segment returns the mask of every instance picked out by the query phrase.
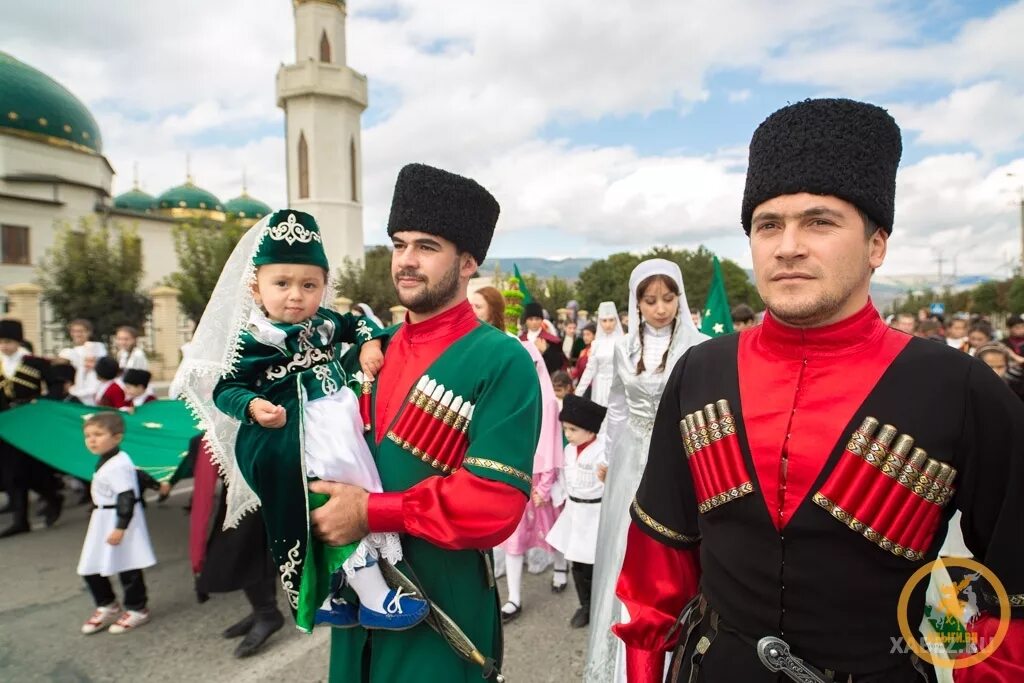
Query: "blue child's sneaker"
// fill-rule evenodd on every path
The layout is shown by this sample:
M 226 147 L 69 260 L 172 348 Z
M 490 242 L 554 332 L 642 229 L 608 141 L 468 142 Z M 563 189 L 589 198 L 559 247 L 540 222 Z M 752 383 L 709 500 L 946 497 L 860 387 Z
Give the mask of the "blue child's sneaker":
M 360 624 L 359 612 L 355 606 L 341 599 L 332 598 L 317 610 L 314 620 L 314 625 L 325 624 L 335 628 L 351 628 Z
M 409 629 L 415 626 L 425 619 L 429 612 L 429 606 L 427 601 L 403 593 L 401 587 L 390 591 L 387 595 L 382 606 L 384 611 L 377 611 L 369 608 L 364 604 L 360 605 L 359 612 L 359 622 L 364 628 L 397 631 Z

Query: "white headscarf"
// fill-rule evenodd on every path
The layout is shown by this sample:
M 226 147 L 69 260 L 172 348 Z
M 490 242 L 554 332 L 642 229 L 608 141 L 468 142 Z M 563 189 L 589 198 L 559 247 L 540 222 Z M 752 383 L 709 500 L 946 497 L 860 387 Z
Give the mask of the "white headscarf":
M 224 528 L 234 527 L 244 515 L 257 509 L 261 502 L 245 481 L 236 465 L 234 448 L 240 423 L 217 408 L 213 400 L 213 391 L 220 379 L 232 373 L 240 358 L 240 334 L 247 329 L 259 336 L 278 331 L 265 321 L 261 308 L 256 303 L 252 291 L 257 269 L 252 263 L 260 244 L 271 227 L 269 223 L 274 214 L 269 214 L 249 229 L 241 238 L 228 258 L 190 343 L 183 347 L 184 358 L 175 375 L 169 393 L 184 399 L 203 430 L 214 460 L 228 486 L 227 507 Z M 328 282 L 320 306 L 327 308 L 334 297 L 333 283 Z
M 691 319 L 680 268 L 676 263 L 663 259 L 656 258 L 643 261 L 635 267 L 630 276 L 629 287 L 628 333 L 632 335 L 639 331 L 640 319 L 637 292 L 639 284 L 650 276 L 657 275 L 664 275 L 670 278 L 677 284 L 679 291 L 679 305 L 677 316 L 676 333 L 681 328 L 687 328 L 694 333 L 699 332 Z
M 363 314 L 377 324 L 381 328 L 387 327 L 382 322 L 375 314 L 372 308 L 367 303 L 356 303 L 356 308 L 360 309 Z
M 615 303 L 611 301 L 604 301 L 599 304 L 597 315 L 597 328 L 595 336 L 595 340 L 608 338 L 615 339 L 624 335 Z M 615 329 L 610 333 L 605 332 L 600 320 L 611 318 L 615 320 Z

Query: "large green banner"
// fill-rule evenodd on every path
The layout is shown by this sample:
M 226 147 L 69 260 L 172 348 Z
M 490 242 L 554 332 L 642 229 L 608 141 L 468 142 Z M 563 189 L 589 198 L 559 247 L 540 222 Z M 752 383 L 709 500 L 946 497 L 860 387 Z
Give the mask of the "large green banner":
M 98 459 L 84 447 L 82 426 L 88 415 L 107 409 L 53 401 L 44 399 L 0 413 L 0 438 L 60 471 L 85 480 L 91 480 Z M 126 423 L 126 431 L 122 447 L 136 465 L 158 480 L 166 480 L 175 474 L 185 457 L 190 439 L 199 432 L 195 421 L 182 401 L 158 400 L 138 407 L 134 414 L 122 413 Z M 180 471 L 177 478 L 190 475 Z

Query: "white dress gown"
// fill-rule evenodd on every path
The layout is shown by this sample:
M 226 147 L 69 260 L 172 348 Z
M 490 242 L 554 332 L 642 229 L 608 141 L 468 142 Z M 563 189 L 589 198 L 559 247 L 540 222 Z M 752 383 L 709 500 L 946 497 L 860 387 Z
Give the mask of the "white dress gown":
M 615 595 L 615 588 L 624 558 L 626 539 L 630 518 L 629 509 L 646 465 L 655 416 L 666 383 L 676 363 L 688 348 L 708 338 L 688 326 L 681 326 L 672 337 L 670 326 L 657 331 L 646 325 L 643 350 L 645 371 L 638 375 L 636 369 L 641 353 L 640 341 L 634 332 L 616 341 L 612 384 L 604 427 L 610 444 L 608 455 L 609 470 L 607 474 L 601 513 L 598 549 L 595 560 L 587 667 L 584 678 L 589 683 L 624 681 L 624 646 L 610 630 L 613 624 L 629 619 Z M 667 348 L 668 356 L 664 371 L 656 372 Z
M 135 466 L 127 454 L 121 451 L 96 470 L 91 483 L 91 493 L 93 504 L 98 507 L 92 512 L 77 571 L 82 576 L 94 575 L 111 576 L 125 571 L 150 567 L 157 564 L 146 525 L 144 509 L 139 501 L 140 493 Z M 117 511 L 112 507 L 116 504 L 118 494 L 128 490 L 134 491 L 136 501 L 132 517 L 120 544 L 114 545 L 107 543 L 107 538 L 117 525 Z
M 606 337 L 601 339 L 596 339 L 592 342 L 586 366 L 576 389 L 576 395 L 582 396 L 589 386 L 591 392 L 591 401 L 607 407 L 611 389 L 613 374 L 613 361 L 616 338 Z

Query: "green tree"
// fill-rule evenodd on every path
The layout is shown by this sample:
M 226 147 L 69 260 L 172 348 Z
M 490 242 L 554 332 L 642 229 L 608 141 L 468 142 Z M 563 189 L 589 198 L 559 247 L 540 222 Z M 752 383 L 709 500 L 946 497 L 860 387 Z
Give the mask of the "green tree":
M 581 272 L 577 290 L 581 306 L 593 311 L 601 301 L 613 300 L 621 313 L 627 309 L 629 294 L 628 285 L 630 272 L 642 261 L 653 258 L 661 258 L 678 263 L 682 272 L 688 303 L 691 308 L 701 308 L 704 304 L 711 284 L 713 253 L 702 245 L 696 251 L 672 249 L 666 246 L 654 248 L 643 254 L 618 253 L 593 263 Z M 763 308 L 763 304 L 747 274 L 739 265 L 729 259 L 721 259 L 721 266 L 730 306 L 746 303 L 757 309 Z
M 1024 277 L 1016 277 L 1011 280 L 1008 291 L 1007 298 L 1007 306 L 1009 310 L 1016 313 L 1020 313 L 1024 312 Z
M 367 303 L 386 324 L 390 316 L 389 309 L 398 303 L 397 295 L 391 273 L 391 247 L 381 245 L 371 247 L 365 251 L 363 264 L 347 258 L 339 271 L 337 282 L 337 294 L 351 299 L 354 303 Z
M 554 319 L 558 309 L 563 307 L 576 296 L 576 288 L 572 283 L 562 278 L 555 276 L 547 278 L 541 278 L 532 274 L 525 274 L 524 279 L 529 290 L 535 301 L 541 305 Z
M 971 304 L 970 308 L 971 312 L 988 314 L 1006 309 L 1000 306 L 1000 295 L 998 283 L 993 281 L 980 284 L 971 290 L 970 294 Z
M 188 317 L 198 324 L 223 268 L 233 249 L 247 229 L 233 217 L 222 223 L 205 221 L 180 223 L 173 226 L 172 233 L 179 270 L 166 278 L 165 283 L 180 291 L 179 304 Z
M 68 223 L 59 224 L 53 246 L 48 251 L 39 269 L 39 282 L 43 289 L 43 295 L 52 307 L 56 318 L 65 324 L 76 318 L 86 318 L 92 322 L 98 339 L 107 341 L 119 325 L 131 325 L 141 329 L 152 308 L 152 299 L 139 291 L 143 274 L 141 242 L 135 229 L 118 224 L 98 226 L 93 220 L 83 218 L 75 229 Z

